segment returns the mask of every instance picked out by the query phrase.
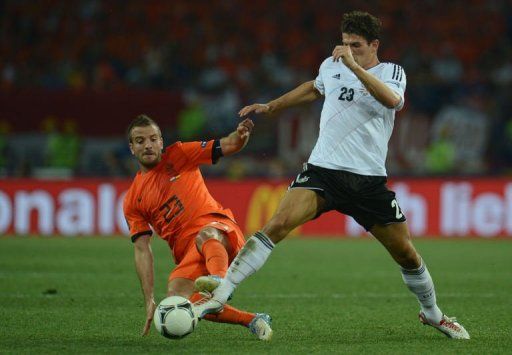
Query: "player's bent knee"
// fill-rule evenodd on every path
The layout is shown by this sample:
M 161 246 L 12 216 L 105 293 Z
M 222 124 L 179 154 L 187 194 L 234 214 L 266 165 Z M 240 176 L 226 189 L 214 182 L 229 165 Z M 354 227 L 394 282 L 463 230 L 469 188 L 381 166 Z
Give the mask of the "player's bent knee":
M 209 227 L 206 227 L 199 231 L 199 232 L 196 236 L 195 240 L 198 250 L 201 250 L 204 243 L 209 240 L 211 239 L 215 239 L 219 241 L 226 247 L 227 243 L 227 241 L 226 237 L 222 232 L 217 229 Z

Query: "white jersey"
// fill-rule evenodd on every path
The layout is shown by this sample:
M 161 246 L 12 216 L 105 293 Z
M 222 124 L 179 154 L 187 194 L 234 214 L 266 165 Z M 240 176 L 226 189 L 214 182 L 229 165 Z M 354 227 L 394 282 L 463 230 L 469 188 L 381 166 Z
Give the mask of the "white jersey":
M 400 110 L 404 104 L 404 95 L 406 84 L 406 74 L 401 66 L 391 63 L 381 63 L 366 70 L 383 82 L 401 97 L 400 104 L 395 108 L 389 109 L 376 100 L 366 89 L 357 76 L 341 62 L 334 62 L 330 56 L 321 65 L 313 86 L 325 97 L 321 115 L 319 136 L 308 162 L 321 167 L 338 170 L 343 170 L 363 175 L 386 176 L 385 162 L 388 148 L 388 142 L 394 126 L 395 111 Z

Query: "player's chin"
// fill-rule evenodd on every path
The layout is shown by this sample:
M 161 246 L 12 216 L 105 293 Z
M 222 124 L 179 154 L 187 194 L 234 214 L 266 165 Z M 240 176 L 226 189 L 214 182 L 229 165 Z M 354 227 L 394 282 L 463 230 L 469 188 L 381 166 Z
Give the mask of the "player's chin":
M 159 155 L 153 154 L 149 155 L 144 155 L 142 156 L 140 161 L 144 166 L 149 167 L 153 167 L 157 165 L 159 161 L 158 156 Z

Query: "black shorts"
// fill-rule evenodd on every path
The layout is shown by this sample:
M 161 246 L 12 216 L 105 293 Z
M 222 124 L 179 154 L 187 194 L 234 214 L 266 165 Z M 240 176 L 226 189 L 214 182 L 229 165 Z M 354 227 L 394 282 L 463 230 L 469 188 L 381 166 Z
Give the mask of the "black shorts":
M 395 197 L 395 193 L 386 187 L 387 177 L 383 176 L 371 176 L 361 175 L 345 171 L 329 169 L 306 163 L 304 169 L 291 184 L 289 188 L 305 188 L 315 191 L 327 201 L 324 208 L 317 216 L 327 211 L 334 210 L 353 217 L 356 221 L 368 231 L 376 224 L 384 225 L 392 223 L 406 221 L 405 216 L 401 210 Z

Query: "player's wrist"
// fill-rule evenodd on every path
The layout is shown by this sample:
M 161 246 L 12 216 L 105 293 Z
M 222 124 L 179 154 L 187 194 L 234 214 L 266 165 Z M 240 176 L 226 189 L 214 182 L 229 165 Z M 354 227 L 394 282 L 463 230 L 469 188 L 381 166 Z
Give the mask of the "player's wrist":
M 270 103 L 262 103 L 261 106 L 263 106 L 266 110 L 266 112 L 271 112 L 271 108 Z
M 349 68 L 353 73 L 357 75 L 357 74 L 365 71 L 358 63 L 354 62 Z
M 271 101 L 265 104 L 263 104 L 267 109 L 267 113 L 273 113 L 276 109 L 276 105 L 275 101 Z

